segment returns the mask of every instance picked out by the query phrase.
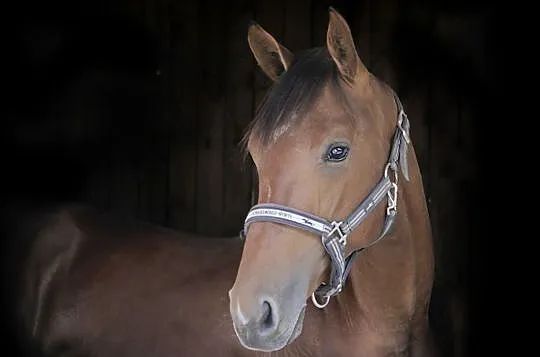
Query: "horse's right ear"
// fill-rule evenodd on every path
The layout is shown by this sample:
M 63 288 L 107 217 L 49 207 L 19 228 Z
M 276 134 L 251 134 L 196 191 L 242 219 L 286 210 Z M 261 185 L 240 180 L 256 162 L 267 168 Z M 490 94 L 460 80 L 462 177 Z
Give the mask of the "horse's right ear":
M 293 60 L 293 54 L 286 48 L 280 44 L 256 22 L 252 21 L 249 26 L 248 33 L 248 42 L 251 50 L 259 66 L 268 77 L 274 81 L 278 79 L 281 74 L 288 70 Z

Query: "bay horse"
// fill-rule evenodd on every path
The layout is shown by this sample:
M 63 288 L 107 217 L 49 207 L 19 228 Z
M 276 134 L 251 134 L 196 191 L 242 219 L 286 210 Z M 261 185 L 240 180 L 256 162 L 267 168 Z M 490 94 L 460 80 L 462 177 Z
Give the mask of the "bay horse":
M 325 47 L 310 49 L 297 57 L 259 25 L 253 24 L 249 30 L 249 45 L 258 65 L 274 84 L 262 104 L 245 137 L 245 143 L 256 167 L 259 180 L 258 202 L 248 213 L 243 234 L 246 240 L 236 279 L 230 291 L 230 311 L 236 335 L 244 347 L 257 351 L 278 352 L 298 339 L 312 343 L 310 350 L 299 350 L 311 356 L 425 356 L 433 354 L 428 320 L 429 306 L 434 277 L 434 261 L 431 228 L 421 175 L 409 134 L 409 122 L 399 98 L 388 85 L 370 73 L 360 59 L 348 23 L 331 7 Z
M 43 356 L 149 357 L 198 356 L 226 357 L 239 356 L 434 356 L 427 317 L 434 267 L 429 220 L 419 169 L 410 140 L 408 120 L 398 99 L 389 87 L 369 73 L 358 57 L 348 25 L 331 7 L 326 46 L 295 56 L 255 22 L 248 29 L 248 44 L 261 69 L 275 82 L 245 136 L 246 149 L 256 165 L 259 181 L 259 203 L 248 212 L 241 236 L 224 238 L 201 237 L 141 222 L 123 220 L 81 204 L 43 207 L 29 213 L 10 208 L 5 217 L 10 239 L 31 240 L 30 248 L 11 259 L 21 264 L 22 278 L 14 299 L 21 336 Z

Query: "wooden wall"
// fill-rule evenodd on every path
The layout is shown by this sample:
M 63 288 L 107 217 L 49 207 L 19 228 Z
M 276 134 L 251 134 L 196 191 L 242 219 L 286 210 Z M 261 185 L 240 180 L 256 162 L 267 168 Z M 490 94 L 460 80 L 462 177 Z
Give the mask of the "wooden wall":
M 324 44 L 330 4 L 349 21 L 361 58 L 371 71 L 391 84 L 401 97 L 411 121 L 411 130 L 424 178 L 436 240 L 438 282 L 454 291 L 462 290 L 466 275 L 470 241 L 474 240 L 472 210 L 477 176 L 476 131 L 486 70 L 483 66 L 482 47 L 484 17 L 482 11 L 409 0 L 320 0 L 117 0 L 113 2 L 50 3 L 32 11 L 20 10 L 21 19 L 14 31 L 18 57 L 13 58 L 13 75 L 8 82 L 13 94 L 24 104 L 7 106 L 14 118 L 5 130 L 23 168 L 10 166 L 11 183 L 4 187 L 20 195 L 75 198 L 121 214 L 188 231 L 215 236 L 230 236 L 238 233 L 245 215 L 256 196 L 256 180 L 249 161 L 243 163 L 237 146 L 270 82 L 255 65 L 246 40 L 248 22 L 255 20 L 293 52 Z
M 396 0 L 348 2 L 344 1 L 224 0 L 183 1 L 175 0 L 146 1 L 138 0 L 129 4 L 131 26 L 138 26 L 149 34 L 157 47 L 153 65 L 130 83 L 121 82 L 127 92 L 124 105 L 125 117 L 113 135 L 132 136 L 128 139 L 109 138 L 112 148 L 101 157 L 108 162 L 108 170 L 95 170 L 97 177 L 87 180 L 87 199 L 94 204 L 158 223 L 209 235 L 230 235 L 236 233 L 251 202 L 253 181 L 250 166 L 242 164 L 237 145 L 259 102 L 271 83 L 255 65 L 245 39 L 249 20 L 256 20 L 291 50 L 296 51 L 324 44 L 328 15 L 328 6 L 333 5 L 347 18 L 357 41 L 360 55 L 370 70 L 388 82 L 399 92 L 408 111 L 412 124 L 412 133 L 423 170 L 436 228 L 439 223 L 440 210 L 451 205 L 453 198 L 441 196 L 444 191 L 455 192 L 453 187 L 465 175 L 473 175 L 474 165 L 471 161 L 474 145 L 471 125 L 465 119 L 468 108 L 462 105 L 457 93 L 449 88 L 444 78 L 404 78 L 402 82 L 398 80 L 401 69 L 391 54 L 396 51 L 395 38 L 400 14 L 405 2 Z M 155 101 L 146 105 L 146 113 L 136 113 L 127 107 L 132 101 Z M 437 8 L 419 9 L 436 14 Z M 457 164 L 451 160 L 459 160 L 459 170 L 451 166 Z M 150 87 L 142 95 L 140 86 Z M 131 122 L 127 116 L 134 114 L 137 118 Z M 437 207 L 437 201 L 446 203 Z

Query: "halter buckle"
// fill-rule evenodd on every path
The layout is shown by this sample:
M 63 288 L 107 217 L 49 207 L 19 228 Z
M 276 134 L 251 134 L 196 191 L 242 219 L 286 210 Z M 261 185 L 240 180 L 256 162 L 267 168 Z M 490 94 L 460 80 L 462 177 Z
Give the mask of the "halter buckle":
M 332 228 L 327 235 L 327 237 L 331 237 L 336 231 L 339 237 L 338 242 L 342 244 L 344 247 L 347 243 L 346 238 L 347 238 L 347 234 L 346 234 L 342 231 L 341 226 L 343 223 L 342 221 L 338 222 L 337 221 L 333 221 L 332 223 L 331 221 Z
M 390 215 L 397 210 L 397 194 L 398 188 L 397 184 L 393 182 L 392 185 L 391 189 L 387 192 L 388 203 L 387 210 L 386 208 L 387 215 Z
M 393 182 L 391 179 L 391 187 L 387 194 L 388 203 L 386 211 L 387 215 L 391 215 L 393 213 L 397 210 L 398 188 L 398 181 L 397 164 L 394 162 L 389 162 L 386 166 L 384 172 L 384 176 L 390 178 L 388 171 L 391 170 L 393 171 Z

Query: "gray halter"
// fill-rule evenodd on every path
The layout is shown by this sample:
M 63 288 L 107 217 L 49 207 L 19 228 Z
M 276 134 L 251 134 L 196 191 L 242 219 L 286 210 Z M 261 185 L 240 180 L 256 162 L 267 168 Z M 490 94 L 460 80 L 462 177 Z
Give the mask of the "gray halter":
M 410 141 L 409 132 L 410 123 L 398 97 L 394 94 L 398 110 L 398 120 L 389 157 L 384 169 L 383 176 L 364 200 L 348 217 L 340 221 L 330 221 L 302 211 L 277 204 L 270 203 L 258 204 L 252 207 L 246 218 L 241 236 L 246 237 L 250 223 L 267 221 L 282 224 L 309 231 L 321 237 L 321 241 L 325 250 L 330 257 L 332 266 L 329 284 L 323 283 L 312 295 L 312 303 L 319 308 L 324 308 L 328 303 L 331 297 L 340 293 L 351 269 L 352 263 L 359 252 L 375 244 L 388 234 L 394 222 L 397 211 L 398 185 L 398 165 L 406 180 L 409 181 L 407 161 L 407 145 Z M 354 250 L 349 256 L 345 257 L 344 252 L 347 241 L 347 236 L 367 218 L 370 213 L 382 202 L 386 195 L 387 201 L 387 207 L 382 231 L 376 239 L 365 246 Z M 321 299 L 322 303 L 318 302 L 317 297 Z

